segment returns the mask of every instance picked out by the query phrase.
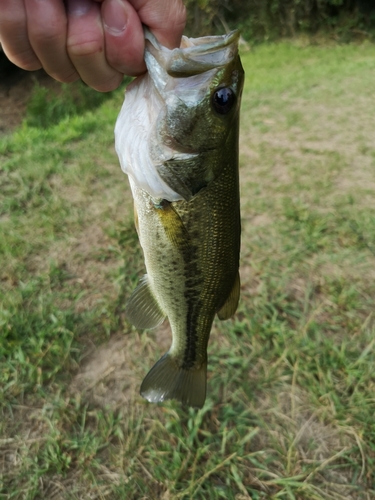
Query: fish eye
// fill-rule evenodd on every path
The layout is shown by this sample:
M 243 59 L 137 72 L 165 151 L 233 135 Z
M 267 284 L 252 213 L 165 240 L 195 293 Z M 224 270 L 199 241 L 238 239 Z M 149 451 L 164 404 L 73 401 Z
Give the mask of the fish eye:
M 218 89 L 214 92 L 212 96 L 212 100 L 213 106 L 216 112 L 220 114 L 227 114 L 232 108 L 234 104 L 236 99 L 234 91 L 228 87 L 223 87 Z

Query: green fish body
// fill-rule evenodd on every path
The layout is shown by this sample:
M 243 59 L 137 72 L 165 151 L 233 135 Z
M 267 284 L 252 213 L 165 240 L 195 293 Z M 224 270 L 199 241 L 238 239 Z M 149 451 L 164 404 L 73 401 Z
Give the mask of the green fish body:
M 225 36 L 188 39 L 184 37 L 180 49 L 170 50 L 160 46 L 152 35 L 146 31 L 146 48 L 145 57 L 148 73 L 132 82 L 116 126 L 116 147 L 123 170 L 128 173 L 134 201 L 136 226 L 144 255 L 147 272 L 129 299 L 126 309 L 127 318 L 138 328 L 154 328 L 167 317 L 171 327 L 173 340 L 170 350 L 150 369 L 141 386 L 141 395 L 152 402 L 176 399 L 189 406 L 202 407 L 206 396 L 207 346 L 214 316 L 225 320 L 234 314 L 239 298 L 240 209 L 238 171 L 239 108 L 243 82 L 243 71 L 237 51 L 238 31 Z

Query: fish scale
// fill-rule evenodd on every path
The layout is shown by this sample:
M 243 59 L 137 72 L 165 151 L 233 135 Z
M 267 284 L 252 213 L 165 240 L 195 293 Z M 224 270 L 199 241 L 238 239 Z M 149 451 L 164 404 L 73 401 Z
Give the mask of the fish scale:
M 239 198 L 238 163 L 239 111 L 243 80 L 243 72 L 237 52 L 238 33 L 206 39 L 184 39 L 181 49 L 170 50 L 160 46 L 150 33 L 146 33 L 146 64 L 149 72 L 131 87 L 116 126 L 116 146 L 123 169 L 128 173 L 134 201 L 137 229 L 144 256 L 147 273 L 129 299 L 126 309 L 127 318 L 138 328 L 153 328 L 168 318 L 172 332 L 172 346 L 147 374 L 141 386 L 141 395 L 152 402 L 176 399 L 189 406 L 202 407 L 206 395 L 207 346 L 215 314 L 224 320 L 233 315 L 237 307 L 239 296 L 240 211 Z M 147 116 L 155 117 L 143 130 L 145 151 L 132 150 L 134 143 L 128 138 L 133 134 L 131 112 L 141 108 L 140 99 L 146 99 Z M 137 136 L 137 145 L 142 144 L 142 136 Z M 222 95 L 231 97 L 232 101 L 225 101 Z M 201 53 L 198 66 L 194 59 Z M 148 168 L 151 176 L 144 175 Z

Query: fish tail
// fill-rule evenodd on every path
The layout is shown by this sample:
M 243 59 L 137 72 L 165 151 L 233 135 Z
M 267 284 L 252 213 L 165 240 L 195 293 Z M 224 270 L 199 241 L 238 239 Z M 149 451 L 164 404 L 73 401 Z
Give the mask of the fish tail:
M 187 369 L 180 367 L 169 353 L 166 353 L 151 369 L 146 376 L 142 383 L 140 393 L 144 398 L 153 403 L 171 399 L 175 399 L 186 405 L 199 408 L 203 406 L 206 395 L 206 381 L 207 363 L 205 362 L 198 367 L 194 367 Z

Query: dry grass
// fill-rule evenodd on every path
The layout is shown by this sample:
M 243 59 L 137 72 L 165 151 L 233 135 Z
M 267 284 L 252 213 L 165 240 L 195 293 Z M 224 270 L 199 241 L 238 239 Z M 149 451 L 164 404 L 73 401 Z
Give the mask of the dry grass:
M 209 348 L 208 400 L 201 411 L 183 409 L 173 402 L 150 406 L 137 394 L 142 377 L 170 344 L 168 324 L 149 333 L 135 331 L 124 318 L 124 302 L 144 269 L 132 221 L 131 196 L 113 151 L 112 126 L 121 101 L 120 93 L 95 111 L 63 120 L 47 130 L 26 126 L 1 140 L 0 259 L 1 299 L 0 322 L 4 340 L 0 347 L 2 393 L 0 397 L 0 498 L 9 499 L 228 499 L 369 500 L 375 498 L 374 299 L 375 183 L 374 112 L 375 50 L 371 45 L 315 47 L 287 44 L 265 45 L 243 55 L 247 78 L 243 105 L 241 143 L 241 177 L 243 238 L 241 264 L 242 300 L 234 320 L 215 323 Z

